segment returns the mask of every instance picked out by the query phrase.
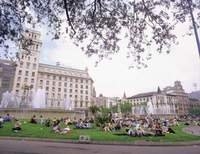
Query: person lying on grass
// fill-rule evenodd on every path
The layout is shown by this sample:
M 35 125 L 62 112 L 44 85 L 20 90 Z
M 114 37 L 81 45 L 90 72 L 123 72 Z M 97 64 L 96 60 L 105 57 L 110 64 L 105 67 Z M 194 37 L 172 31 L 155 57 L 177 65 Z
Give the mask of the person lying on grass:
M 62 129 L 60 125 L 60 120 L 57 120 L 57 121 L 53 123 L 53 127 L 52 130 L 56 133 L 64 134 L 68 133 L 71 129 L 68 127 Z

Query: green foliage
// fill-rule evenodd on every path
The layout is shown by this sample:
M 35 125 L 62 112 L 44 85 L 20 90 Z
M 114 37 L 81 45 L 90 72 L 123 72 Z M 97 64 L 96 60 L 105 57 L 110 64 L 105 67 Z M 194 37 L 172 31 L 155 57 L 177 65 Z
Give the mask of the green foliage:
M 114 113 L 117 113 L 118 109 L 118 106 L 116 105 L 111 107 L 111 111 Z
M 100 110 L 99 114 L 96 116 L 95 121 L 96 125 L 100 127 L 104 127 L 105 123 L 106 123 L 110 122 L 112 117 L 111 113 L 111 109 L 105 108 L 106 107 L 101 107 Z
M 120 104 L 121 112 L 125 114 L 133 112 L 132 111 L 132 104 L 128 102 L 123 102 L 125 103 Z
M 200 108 L 191 108 L 193 109 L 189 109 L 189 114 L 197 116 L 200 116 Z
M 25 29 L 24 25 L 31 24 L 29 25 L 37 26 L 42 24 L 48 27 L 48 31 L 53 37 L 53 39 L 58 39 L 65 33 L 73 40 L 76 45 L 80 47 L 87 56 L 91 56 L 95 55 L 97 58 L 97 63 L 104 58 L 109 58 L 120 51 L 120 46 L 119 41 L 122 39 L 126 39 L 128 51 L 127 56 L 133 63 L 137 64 L 137 68 L 146 67 L 146 62 L 151 58 L 155 51 L 160 53 L 165 52 L 169 53 L 171 45 L 176 42 L 176 37 L 174 29 L 177 23 L 185 23 L 190 15 L 189 6 L 191 1 L 191 6 L 197 15 L 200 11 L 200 1 L 178 0 L 180 1 L 170 0 L 89 0 L 91 1 L 85 0 L 4 0 L 0 2 L 0 48 L 6 49 L 6 52 L 0 52 L 0 57 L 4 55 L 8 56 L 9 50 L 9 42 L 17 43 L 24 38 L 23 33 Z
M 94 117 L 96 114 L 100 109 L 96 106 L 91 106 L 90 105 L 89 110 L 92 114 Z

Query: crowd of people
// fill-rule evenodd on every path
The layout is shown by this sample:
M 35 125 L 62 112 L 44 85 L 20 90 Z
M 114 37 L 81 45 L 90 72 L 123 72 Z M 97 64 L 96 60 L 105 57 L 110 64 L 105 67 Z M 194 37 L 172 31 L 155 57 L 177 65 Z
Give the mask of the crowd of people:
M 17 132 L 21 130 L 21 124 L 19 120 L 12 116 L 8 113 L 4 116 L 0 116 L 0 128 L 3 128 L 4 123 L 8 122 L 12 122 L 13 120 L 13 124 L 12 131 Z
M 151 117 L 145 117 L 143 118 L 136 119 L 132 118 L 120 118 L 112 119 L 111 122 L 105 124 L 103 128 L 103 130 L 108 132 L 120 130 L 126 130 L 127 135 L 132 136 L 153 136 L 163 136 L 167 133 L 173 133 L 174 135 L 175 131 L 171 128 L 173 127 L 171 126 L 178 125 L 176 118 L 175 118 L 168 120 L 154 119 Z
M 175 134 L 176 133 L 173 129 L 173 126 L 178 125 L 179 125 L 178 121 L 185 122 L 185 125 L 195 124 L 200 126 L 200 119 L 193 120 L 195 119 L 193 118 L 187 117 L 183 117 L 180 119 L 175 118 L 167 119 L 152 118 L 151 116 L 145 116 L 147 117 L 139 118 L 113 118 L 108 122 L 104 124 L 102 128 L 106 132 L 115 132 L 120 130 L 120 132 L 125 131 L 126 135 L 133 136 L 163 136 L 167 133 L 171 133 Z M 52 132 L 61 134 L 65 134 L 69 133 L 72 129 L 72 128 L 79 129 L 88 129 L 92 128 L 94 120 L 88 119 L 89 118 L 83 119 L 79 119 L 78 121 L 75 117 L 72 121 L 69 117 L 63 118 L 59 118 L 61 119 L 54 117 L 53 119 L 47 118 L 45 118 L 41 115 L 37 117 L 36 115 L 33 115 L 28 122 L 34 125 L 40 125 L 46 127 L 50 127 Z M 9 113 L 4 116 L 0 116 L 0 128 L 2 128 L 6 122 L 12 122 L 13 124 L 12 131 L 14 132 L 18 132 L 23 130 L 22 124 L 19 120 L 12 116 L 11 117 Z

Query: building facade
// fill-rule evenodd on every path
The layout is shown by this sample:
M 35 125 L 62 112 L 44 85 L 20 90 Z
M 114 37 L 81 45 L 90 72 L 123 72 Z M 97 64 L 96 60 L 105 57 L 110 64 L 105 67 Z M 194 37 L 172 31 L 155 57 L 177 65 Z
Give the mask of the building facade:
M 46 93 L 47 100 L 46 102 L 48 107 L 58 108 L 62 108 L 64 104 L 62 104 L 66 101 L 70 101 L 74 103 L 73 104 L 74 108 L 79 109 L 85 109 L 91 106 L 92 99 L 93 93 L 93 81 L 89 75 L 88 72 L 87 67 L 85 70 L 81 70 L 63 67 L 59 66 L 55 66 L 44 64 L 39 64 L 38 75 L 36 86 L 38 88 L 45 89 Z
M 14 83 L 15 68 L 12 62 L 7 60 L 1 60 L 0 63 L 0 101 L 2 98 L 2 94 L 7 91 L 12 91 L 13 81 Z
M 172 114 L 183 115 L 188 113 L 188 110 L 190 106 L 189 98 L 187 93 L 185 93 L 184 89 L 183 89 L 180 81 L 175 81 L 174 86 L 170 87 L 169 86 L 165 88 L 161 91 L 159 87 L 158 87 L 157 91 L 153 92 L 144 93 L 138 94 L 128 98 L 126 99 L 130 102 L 135 106 L 147 105 L 148 102 L 151 102 L 157 111 L 155 111 L 159 114 Z M 165 108 L 168 107 L 167 111 L 166 112 Z
M 64 104 L 66 101 L 70 101 L 75 109 L 85 109 L 90 106 L 93 98 L 93 82 L 92 78 L 88 75 L 88 69 L 83 70 L 71 68 L 63 67 L 58 64 L 56 65 L 51 65 L 39 63 L 40 57 L 40 52 L 42 43 L 40 39 L 41 35 L 40 32 L 34 30 L 30 30 L 25 31 L 24 36 L 26 40 L 31 40 L 31 44 L 27 46 L 22 45 L 21 44 L 19 48 L 20 52 L 20 60 L 17 64 L 15 68 L 14 77 L 13 75 L 14 80 L 12 84 L 12 92 L 17 96 L 23 99 L 27 99 L 28 96 L 29 101 L 25 101 L 25 106 L 29 107 L 31 105 L 27 103 L 31 101 L 31 97 L 38 89 L 42 89 L 45 91 L 46 99 L 46 108 L 64 108 Z
M 106 97 L 102 95 L 104 94 L 100 94 L 99 96 L 95 98 L 95 105 L 99 107 L 103 107 L 110 108 L 113 106 L 115 106 L 121 102 L 118 100 L 121 100 L 117 97 Z

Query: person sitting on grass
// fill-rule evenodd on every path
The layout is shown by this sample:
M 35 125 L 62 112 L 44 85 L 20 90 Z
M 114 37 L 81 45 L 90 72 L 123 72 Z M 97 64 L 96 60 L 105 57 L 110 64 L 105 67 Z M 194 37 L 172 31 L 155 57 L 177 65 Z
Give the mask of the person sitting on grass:
M 21 127 L 21 122 L 20 124 L 19 120 L 15 119 L 14 122 L 15 120 L 14 125 L 15 126 L 11 129 L 15 132 L 19 132 L 18 131 L 22 130 Z
M 51 126 L 51 122 L 50 118 L 49 118 L 45 120 L 45 125 L 46 127 L 50 127 Z
M 163 134 L 161 126 L 159 122 L 157 122 L 155 126 L 155 136 L 164 136 L 164 134 Z
M 4 118 L 4 122 L 10 122 L 12 119 L 9 113 L 8 112 Z
M 0 128 L 4 127 L 3 126 L 4 119 L 0 116 Z
M 62 131 L 60 125 L 60 120 L 57 120 L 57 121 L 53 123 L 53 127 L 52 130 L 56 133 L 60 133 Z
M 36 116 L 34 115 L 33 115 L 30 121 L 30 123 L 35 124 L 37 124 Z
M 39 122 L 39 124 L 44 125 L 45 121 L 42 115 L 40 115 Z
M 175 131 L 170 127 L 169 127 L 167 132 L 173 134 L 175 134 Z
M 104 127 L 103 128 L 105 132 L 111 132 L 111 131 L 113 127 L 111 123 L 106 123 Z
M 135 131 L 131 128 L 127 129 L 126 130 L 127 134 L 130 136 L 135 136 Z
M 61 129 L 60 134 L 66 134 L 72 130 L 68 127 L 64 127 L 66 128 Z

